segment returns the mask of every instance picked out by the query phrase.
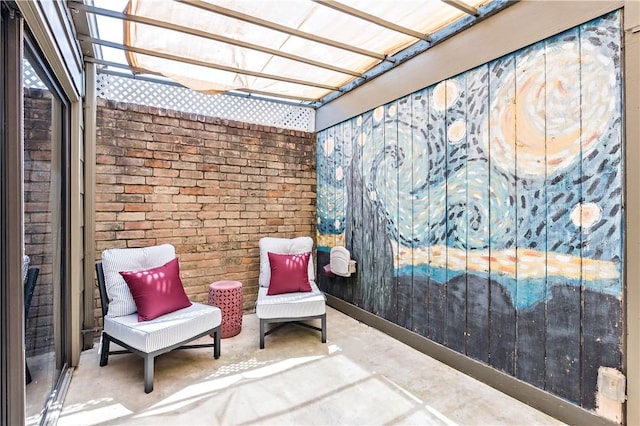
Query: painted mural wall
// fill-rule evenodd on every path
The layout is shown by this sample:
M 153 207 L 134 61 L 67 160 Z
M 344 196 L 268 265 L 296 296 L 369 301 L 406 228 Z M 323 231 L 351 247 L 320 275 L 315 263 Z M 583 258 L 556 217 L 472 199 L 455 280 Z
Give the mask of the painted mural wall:
M 323 290 L 481 362 L 588 409 L 595 409 L 598 367 L 605 366 L 622 370 L 623 302 L 623 238 L 621 14 L 614 12 L 380 107 L 317 134 L 317 192 L 318 270 L 328 262 L 328 252 L 332 246 L 345 245 L 359 265 L 357 274 L 349 278 L 329 278 L 320 274 L 319 284 Z

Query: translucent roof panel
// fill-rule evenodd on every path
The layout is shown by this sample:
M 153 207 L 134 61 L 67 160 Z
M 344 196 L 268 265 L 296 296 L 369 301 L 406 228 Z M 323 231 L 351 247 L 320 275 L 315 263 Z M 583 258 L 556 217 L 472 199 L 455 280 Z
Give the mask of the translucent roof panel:
M 124 58 L 127 68 L 133 72 L 163 76 L 195 90 L 207 93 L 239 91 L 311 103 L 315 103 L 332 94 L 341 93 L 355 82 L 376 77 L 376 68 L 387 70 L 399 62 L 395 56 L 412 48 L 418 53 L 444 37 L 441 33 L 449 28 L 452 33 L 509 4 L 506 0 L 253 0 L 178 0 L 170 1 L 144 0 L 95 0 L 84 3 L 70 2 L 68 6 L 96 15 L 98 33 L 80 39 L 99 45 L 102 58 L 96 60 L 106 67 L 114 66 Z

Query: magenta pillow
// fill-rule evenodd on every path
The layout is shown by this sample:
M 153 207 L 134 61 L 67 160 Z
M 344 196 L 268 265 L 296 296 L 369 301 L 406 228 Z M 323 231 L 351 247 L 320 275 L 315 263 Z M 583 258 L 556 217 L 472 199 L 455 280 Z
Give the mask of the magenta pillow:
M 147 321 L 177 310 L 191 306 L 191 303 L 184 290 L 179 274 L 179 259 L 175 258 L 161 266 L 145 270 L 120 272 L 128 286 L 137 308 L 138 314 L 138 321 Z
M 271 270 L 271 276 L 269 285 L 267 295 L 271 295 L 295 292 L 311 292 L 312 290 L 308 277 L 308 265 L 311 253 L 309 252 L 294 254 L 280 254 L 268 252 L 268 256 Z

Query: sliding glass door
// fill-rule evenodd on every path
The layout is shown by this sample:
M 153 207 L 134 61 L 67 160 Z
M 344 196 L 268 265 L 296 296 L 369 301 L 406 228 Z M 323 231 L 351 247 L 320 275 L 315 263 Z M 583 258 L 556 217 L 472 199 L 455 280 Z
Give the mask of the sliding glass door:
M 26 34 L 23 65 L 24 123 L 24 254 L 28 272 L 25 284 L 25 354 L 27 370 L 26 399 L 26 414 L 27 424 L 39 422 L 49 407 L 59 380 L 70 359 L 68 315 L 69 300 L 68 269 L 69 226 L 68 201 L 69 175 L 69 121 L 68 104 L 65 100 L 37 49 Z M 37 275 L 34 284 L 33 275 Z
M 61 90 L 42 53 L 34 43 L 14 2 L 0 2 L 0 117 L 2 124 L 0 131 L 0 307 L 0 424 L 41 424 L 49 421 L 70 358 L 69 221 L 69 122 L 69 103 Z

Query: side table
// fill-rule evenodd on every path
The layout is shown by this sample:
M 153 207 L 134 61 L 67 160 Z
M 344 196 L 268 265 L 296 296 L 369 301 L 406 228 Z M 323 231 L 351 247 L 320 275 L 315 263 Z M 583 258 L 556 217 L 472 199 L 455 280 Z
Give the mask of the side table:
M 217 281 L 209 285 L 208 298 L 208 304 L 219 307 L 221 310 L 222 319 L 221 326 L 221 338 L 225 338 L 232 337 L 240 333 L 242 325 L 243 309 L 243 300 L 242 283 L 237 281 Z

